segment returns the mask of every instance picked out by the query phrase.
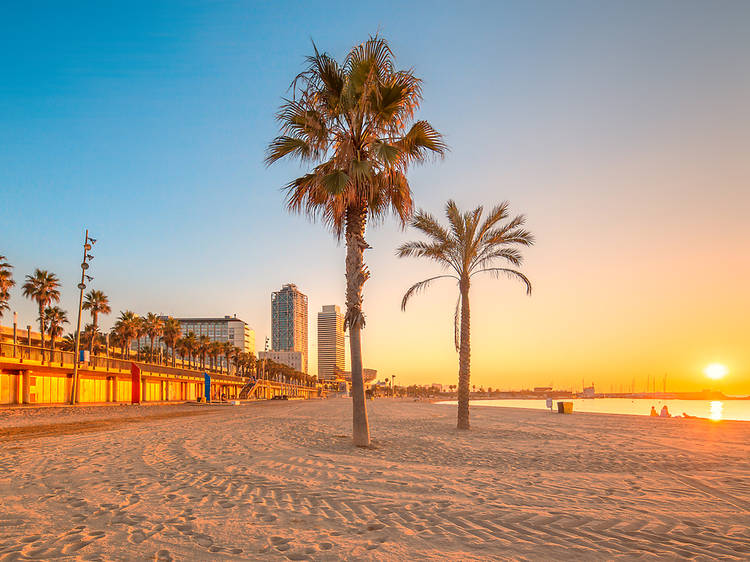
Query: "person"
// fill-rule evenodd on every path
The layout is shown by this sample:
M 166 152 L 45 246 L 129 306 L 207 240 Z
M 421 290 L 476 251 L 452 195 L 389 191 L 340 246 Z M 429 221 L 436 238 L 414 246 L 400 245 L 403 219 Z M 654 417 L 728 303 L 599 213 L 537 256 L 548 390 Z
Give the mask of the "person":
M 553 409 L 553 399 L 548 397 L 546 400 L 546 406 L 551 412 Z
M 659 414 L 656 411 L 654 406 L 652 405 L 650 413 L 651 418 L 652 417 L 658 417 Z
M 669 413 L 667 405 L 665 404 L 661 410 L 660 415 L 660 417 L 671 417 L 670 413 Z

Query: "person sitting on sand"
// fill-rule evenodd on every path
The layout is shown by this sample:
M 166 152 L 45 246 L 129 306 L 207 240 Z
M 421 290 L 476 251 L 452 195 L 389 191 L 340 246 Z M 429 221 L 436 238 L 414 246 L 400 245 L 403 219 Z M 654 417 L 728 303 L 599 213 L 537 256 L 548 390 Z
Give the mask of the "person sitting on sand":
M 658 413 L 656 411 L 654 406 L 652 406 L 651 409 L 650 416 L 654 417 L 658 417 Z
M 664 405 L 660 413 L 660 417 L 671 417 L 670 413 L 669 413 L 667 405 Z

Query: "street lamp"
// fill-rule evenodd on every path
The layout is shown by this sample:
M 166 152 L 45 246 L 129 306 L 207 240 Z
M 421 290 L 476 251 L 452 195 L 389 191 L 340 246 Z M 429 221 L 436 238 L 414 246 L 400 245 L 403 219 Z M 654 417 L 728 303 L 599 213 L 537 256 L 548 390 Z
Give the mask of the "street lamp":
M 75 343 L 74 354 L 74 368 L 71 392 L 70 403 L 75 404 L 77 400 L 78 374 L 79 368 L 80 336 L 82 309 L 83 292 L 86 288 L 85 280 L 91 281 L 94 279 L 86 273 L 89 268 L 89 261 L 93 260 L 94 256 L 89 253 L 96 241 L 95 239 L 89 237 L 89 232 L 87 228 L 85 235 L 83 250 L 83 259 L 81 265 L 82 274 L 81 281 L 77 286 L 79 290 L 79 301 Z

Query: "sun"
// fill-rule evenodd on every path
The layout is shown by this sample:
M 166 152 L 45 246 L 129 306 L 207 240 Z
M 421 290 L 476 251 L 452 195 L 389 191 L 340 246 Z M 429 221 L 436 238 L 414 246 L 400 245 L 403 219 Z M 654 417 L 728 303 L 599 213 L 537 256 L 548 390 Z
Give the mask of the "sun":
M 728 370 L 726 366 L 722 364 L 718 363 L 712 363 L 707 366 L 704 370 L 706 376 L 714 380 L 718 380 L 723 378 L 724 376 L 728 374 Z

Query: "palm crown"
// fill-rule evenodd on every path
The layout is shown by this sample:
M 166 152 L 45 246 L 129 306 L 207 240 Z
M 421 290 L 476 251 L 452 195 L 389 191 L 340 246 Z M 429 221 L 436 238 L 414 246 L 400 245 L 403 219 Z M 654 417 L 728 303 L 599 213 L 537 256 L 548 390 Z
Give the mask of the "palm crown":
M 59 289 L 60 285 L 59 279 L 56 275 L 45 270 L 36 269 L 32 275 L 27 275 L 26 280 L 22 288 L 24 296 L 37 302 L 39 314 L 40 333 L 42 352 L 42 359 L 44 359 L 44 348 L 45 320 L 44 311 L 51 303 L 60 301 L 60 293 Z
M 415 121 L 407 131 L 407 126 L 421 102 L 421 81 L 409 70 L 395 70 L 392 52 L 385 39 L 374 37 L 351 50 L 342 64 L 315 48 L 315 54 L 307 58 L 308 69 L 297 76 L 292 85 L 293 98 L 284 103 L 277 115 L 282 135 L 273 140 L 268 149 L 266 163 L 271 163 L 288 156 L 313 165 L 313 170 L 287 185 L 289 208 L 321 217 L 340 236 L 344 228 L 347 209 L 364 207 L 371 217 L 379 218 L 391 210 L 404 222 L 409 218 L 412 208 L 411 192 L 405 173 L 410 163 L 421 161 L 430 153 L 443 154 L 446 149 L 441 137 L 427 121 Z

